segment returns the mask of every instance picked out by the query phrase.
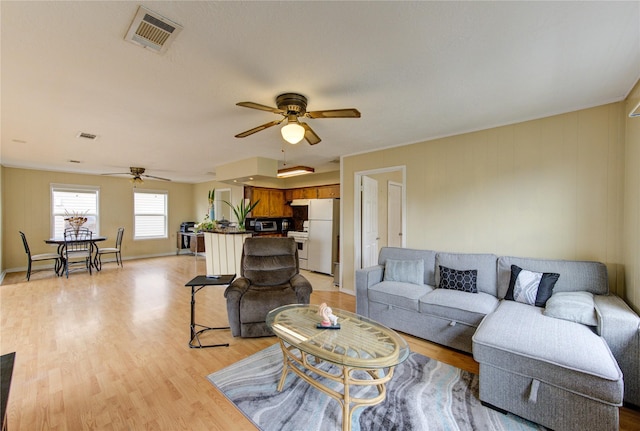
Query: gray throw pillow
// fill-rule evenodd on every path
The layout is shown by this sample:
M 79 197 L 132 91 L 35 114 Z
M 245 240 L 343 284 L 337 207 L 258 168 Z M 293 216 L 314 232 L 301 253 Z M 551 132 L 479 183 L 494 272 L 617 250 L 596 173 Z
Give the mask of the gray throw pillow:
M 595 305 L 592 293 L 584 291 L 576 292 L 555 292 L 546 303 L 546 307 L 543 313 L 547 316 L 575 322 L 590 326 L 597 326 L 598 322 L 595 309 Z
M 384 281 L 392 281 L 405 282 L 420 285 L 424 285 L 424 262 L 422 259 L 418 260 L 401 260 L 387 259 L 385 263 Z

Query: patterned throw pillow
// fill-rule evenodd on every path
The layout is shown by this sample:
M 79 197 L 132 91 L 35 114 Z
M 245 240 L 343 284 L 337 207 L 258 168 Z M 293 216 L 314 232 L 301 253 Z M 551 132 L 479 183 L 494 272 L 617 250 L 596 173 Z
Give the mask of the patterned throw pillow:
M 472 293 L 477 293 L 477 270 L 459 270 L 453 269 L 439 265 L 440 275 L 440 288 L 456 290 Z
M 547 301 L 552 296 L 552 291 L 560 275 L 556 273 L 543 273 L 535 272 L 523 269 L 515 265 L 511 265 L 511 275 L 509 287 L 506 294 L 505 299 L 539 307 L 544 307 Z

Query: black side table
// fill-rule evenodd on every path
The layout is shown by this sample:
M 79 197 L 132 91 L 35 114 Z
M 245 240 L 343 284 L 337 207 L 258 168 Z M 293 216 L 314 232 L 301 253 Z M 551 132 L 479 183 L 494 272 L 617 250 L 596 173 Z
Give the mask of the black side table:
M 230 275 L 223 275 L 207 276 L 201 275 L 197 276 L 184 285 L 191 287 L 191 310 L 190 335 L 189 348 L 228 347 L 229 343 L 205 345 L 202 345 L 199 339 L 199 335 L 206 331 L 213 330 L 219 330 L 230 329 L 230 327 L 210 327 L 195 323 L 195 295 L 198 291 L 207 286 L 214 286 L 227 285 L 231 283 L 235 277 L 235 274 Z M 203 329 L 196 330 L 196 326 Z

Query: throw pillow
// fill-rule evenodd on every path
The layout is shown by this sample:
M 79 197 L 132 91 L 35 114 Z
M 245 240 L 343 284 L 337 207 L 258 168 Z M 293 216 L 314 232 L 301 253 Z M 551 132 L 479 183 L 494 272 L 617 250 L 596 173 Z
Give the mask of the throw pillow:
M 424 262 L 422 259 L 416 260 L 401 260 L 387 259 L 385 263 L 384 281 L 392 281 L 405 282 L 420 285 L 424 285 Z
M 456 290 L 472 293 L 477 293 L 477 270 L 458 270 L 439 265 L 440 275 L 440 288 Z
M 547 301 L 552 296 L 552 291 L 560 275 L 556 273 L 542 273 L 526 270 L 521 268 L 516 265 L 511 265 L 511 276 L 509 286 L 505 298 L 506 300 L 510 300 L 540 307 L 544 307 Z
M 550 299 L 546 302 L 546 307 L 543 314 L 550 317 L 558 318 L 579 323 L 590 326 L 597 326 L 598 322 L 595 307 L 594 298 L 592 293 L 584 291 L 576 292 L 558 292 L 552 295 Z

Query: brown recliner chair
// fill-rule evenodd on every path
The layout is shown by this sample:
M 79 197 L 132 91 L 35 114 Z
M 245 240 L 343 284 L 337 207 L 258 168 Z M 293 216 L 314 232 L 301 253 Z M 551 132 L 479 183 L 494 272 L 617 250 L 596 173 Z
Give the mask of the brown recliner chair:
M 241 277 L 236 278 L 226 289 L 224 295 L 227 301 L 227 309 L 230 328 L 233 336 L 250 337 L 260 337 L 273 335 L 265 323 L 267 313 L 273 309 L 283 305 L 300 303 L 309 304 L 312 287 L 308 280 L 299 273 L 299 267 L 297 246 L 293 238 L 257 238 L 245 239 L 241 260 Z

